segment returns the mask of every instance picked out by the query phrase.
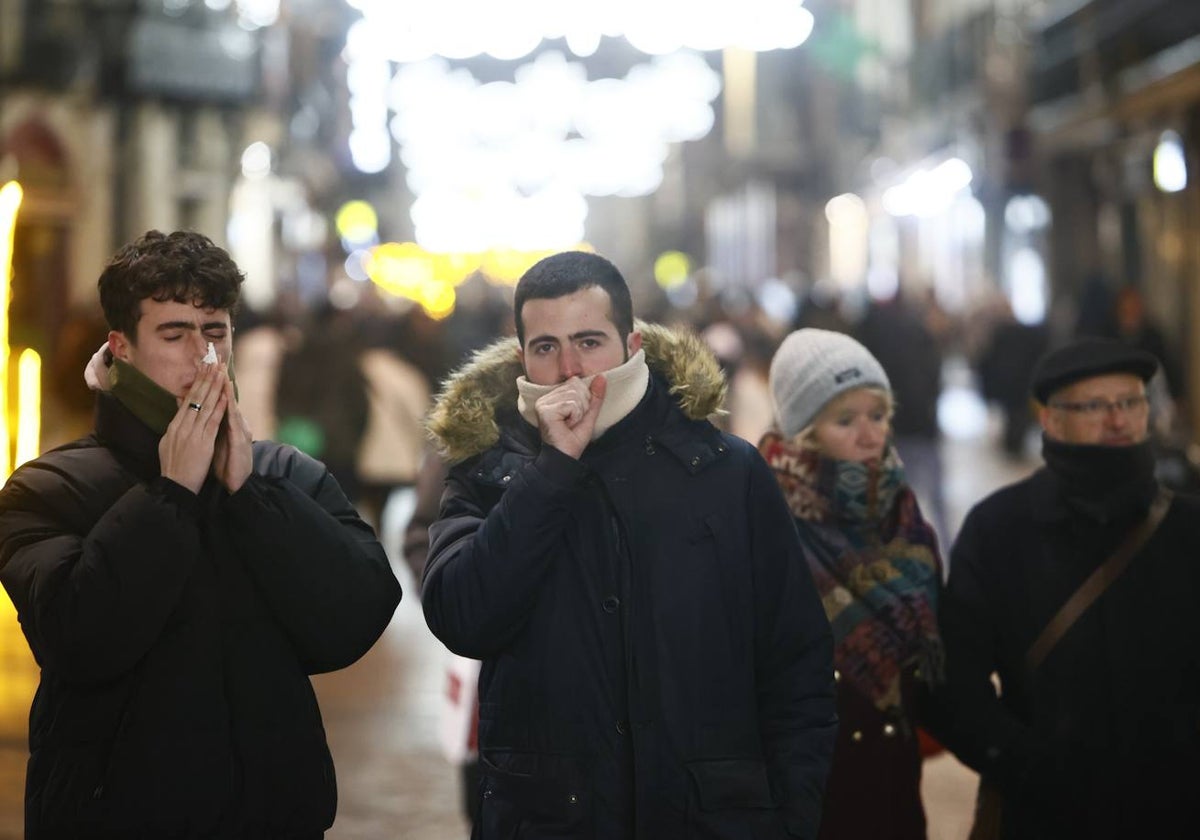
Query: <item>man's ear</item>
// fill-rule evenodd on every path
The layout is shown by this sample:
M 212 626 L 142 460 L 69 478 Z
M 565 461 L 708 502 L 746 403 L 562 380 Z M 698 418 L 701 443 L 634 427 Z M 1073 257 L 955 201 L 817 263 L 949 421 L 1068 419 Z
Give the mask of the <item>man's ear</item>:
M 113 330 L 108 333 L 108 347 L 113 357 L 126 362 L 130 362 L 132 343 L 124 333 L 120 331 Z
M 637 353 L 642 348 L 642 336 L 640 332 L 635 330 L 631 332 L 627 338 L 626 343 L 627 355 L 631 357 Z
M 1056 437 L 1055 430 L 1051 428 L 1053 424 L 1053 420 L 1050 409 L 1046 406 L 1039 403 L 1036 407 L 1037 409 L 1037 419 L 1043 431 L 1051 434 L 1052 437 Z

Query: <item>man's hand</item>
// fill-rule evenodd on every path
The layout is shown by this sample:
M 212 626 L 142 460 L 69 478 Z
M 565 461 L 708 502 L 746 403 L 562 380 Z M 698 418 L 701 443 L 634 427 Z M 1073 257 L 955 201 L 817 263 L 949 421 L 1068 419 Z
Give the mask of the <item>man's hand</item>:
M 217 433 L 226 412 L 227 398 L 221 379 L 227 375 L 215 366 L 202 366 L 189 392 L 180 402 L 179 408 L 159 443 L 161 475 L 198 494 L 212 464 Z
M 578 459 L 589 442 L 606 392 L 607 384 L 604 375 L 596 375 L 588 387 L 579 377 L 573 377 L 554 390 L 538 399 L 535 405 L 542 441 L 554 447 L 574 459 Z
M 226 376 L 224 380 L 224 395 L 227 407 L 224 420 L 217 435 L 213 464 L 213 472 L 230 494 L 237 492 L 252 472 L 252 433 L 236 400 L 232 381 Z

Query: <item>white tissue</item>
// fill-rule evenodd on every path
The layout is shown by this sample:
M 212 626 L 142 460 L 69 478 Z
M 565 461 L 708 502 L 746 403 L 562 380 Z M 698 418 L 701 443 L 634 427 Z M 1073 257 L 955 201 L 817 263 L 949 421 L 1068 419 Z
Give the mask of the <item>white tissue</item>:
M 202 361 L 203 364 L 210 365 L 215 364 L 219 361 L 214 345 L 211 341 L 207 343 L 207 352 Z

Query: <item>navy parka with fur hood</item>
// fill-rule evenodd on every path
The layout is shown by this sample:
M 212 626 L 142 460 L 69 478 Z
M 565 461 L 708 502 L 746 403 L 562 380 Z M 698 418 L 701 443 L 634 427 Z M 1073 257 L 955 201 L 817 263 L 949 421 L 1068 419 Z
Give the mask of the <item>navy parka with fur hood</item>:
M 586 448 L 579 462 L 541 443 L 536 429 L 517 415 L 515 378 L 522 372 L 515 339 L 487 348 L 448 382 L 429 423 L 452 466 L 439 519 L 433 526 L 422 600 L 428 624 L 451 651 L 482 660 L 479 733 L 482 809 L 475 836 L 515 838 L 814 838 L 836 729 L 830 631 L 777 483 L 752 445 L 720 432 L 704 419 L 720 407 L 725 382 L 711 353 L 692 335 L 641 324 L 652 384 L 635 410 Z
M 210 477 L 197 496 L 159 475 L 158 435 L 107 393 L 97 395 L 96 433 L 20 467 L 0 493 L 0 576 L 43 674 L 31 713 L 26 805 L 27 840 L 161 840 L 165 838 L 317 838 L 332 824 L 336 807 L 335 776 L 309 674 L 343 668 L 358 659 L 382 633 L 400 599 L 400 589 L 381 547 L 322 464 L 285 445 L 253 443 L 254 473 L 233 496 Z

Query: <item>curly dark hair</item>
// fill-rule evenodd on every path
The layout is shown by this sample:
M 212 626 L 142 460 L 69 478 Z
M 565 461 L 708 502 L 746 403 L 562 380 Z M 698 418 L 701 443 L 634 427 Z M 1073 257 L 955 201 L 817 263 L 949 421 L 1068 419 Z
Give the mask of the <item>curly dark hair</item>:
M 611 304 L 611 319 L 623 342 L 633 330 L 633 317 L 630 291 L 623 276 L 613 263 L 597 254 L 581 251 L 565 251 L 543 258 L 526 271 L 517 284 L 514 295 L 514 319 L 519 341 L 524 346 L 523 304 L 529 299 L 551 299 L 569 295 L 588 287 L 598 286 L 608 294 Z
M 141 315 L 141 301 L 147 299 L 188 303 L 202 307 L 229 311 L 232 317 L 236 312 L 244 276 L 228 253 L 201 233 L 178 230 L 167 235 L 152 229 L 135 241 L 122 247 L 109 261 L 98 280 L 101 305 L 110 328 L 123 333 L 136 344 L 136 327 Z

